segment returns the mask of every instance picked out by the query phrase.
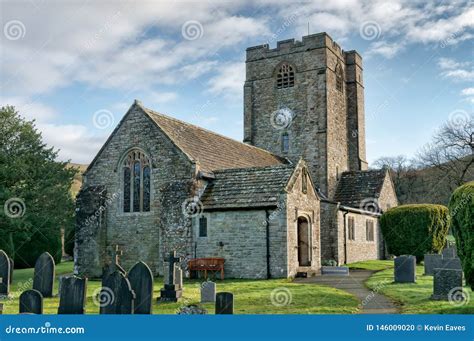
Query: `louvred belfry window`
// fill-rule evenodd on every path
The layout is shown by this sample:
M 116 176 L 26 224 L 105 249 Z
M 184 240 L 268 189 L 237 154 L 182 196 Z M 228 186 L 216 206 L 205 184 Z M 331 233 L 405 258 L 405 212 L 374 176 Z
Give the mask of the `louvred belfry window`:
M 279 89 L 293 87 L 294 85 L 295 79 L 295 75 L 294 70 L 292 66 L 286 63 L 285 63 L 281 65 L 277 74 L 277 88 Z
M 150 211 L 151 179 L 150 180 L 151 172 L 150 163 L 148 157 L 142 152 L 138 150 L 133 150 L 128 153 L 123 162 L 123 212 L 146 212 Z

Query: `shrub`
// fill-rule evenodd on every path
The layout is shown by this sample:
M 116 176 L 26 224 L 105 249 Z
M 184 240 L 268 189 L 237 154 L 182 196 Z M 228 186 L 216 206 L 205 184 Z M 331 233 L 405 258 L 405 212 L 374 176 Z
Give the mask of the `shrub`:
M 452 230 L 456 243 L 457 253 L 461 260 L 467 284 L 474 290 L 474 180 L 461 186 L 454 191 L 449 202 L 449 207 L 451 218 L 451 224 Z
M 381 228 L 389 253 L 397 256 L 407 254 L 416 256 L 418 263 L 422 260 L 425 254 L 431 252 L 439 253 L 445 245 L 450 223 L 448 208 L 442 205 L 424 204 L 418 204 L 414 205 L 403 205 L 390 209 L 382 215 L 380 220 Z

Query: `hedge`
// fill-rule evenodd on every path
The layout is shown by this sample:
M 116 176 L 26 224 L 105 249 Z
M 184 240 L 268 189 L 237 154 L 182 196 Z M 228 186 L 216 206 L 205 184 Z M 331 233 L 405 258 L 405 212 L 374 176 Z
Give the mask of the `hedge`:
M 461 260 L 467 285 L 468 283 L 474 291 L 474 181 L 462 185 L 455 190 L 450 198 L 449 207 L 451 218 L 452 231 L 456 241 L 457 253 Z
M 389 253 L 397 256 L 407 254 L 416 256 L 417 262 L 421 262 L 425 254 L 432 252 L 438 253 L 444 248 L 450 225 L 449 212 L 448 208 L 442 205 L 426 204 L 416 204 L 414 205 L 404 205 L 395 207 L 383 213 L 380 220 L 381 228 Z

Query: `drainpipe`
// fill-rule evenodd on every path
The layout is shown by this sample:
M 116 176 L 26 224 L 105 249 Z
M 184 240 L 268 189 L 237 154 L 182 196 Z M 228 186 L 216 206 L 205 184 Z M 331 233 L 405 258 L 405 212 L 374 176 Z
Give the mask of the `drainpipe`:
M 265 212 L 266 216 L 266 266 L 267 276 L 266 274 L 267 279 L 270 279 L 271 277 L 270 264 L 270 221 L 269 223 L 270 217 L 269 219 L 270 215 L 269 212 L 266 208 Z
M 343 216 L 344 222 L 344 234 L 343 232 L 344 238 L 344 264 L 347 264 L 347 235 L 346 237 L 347 231 L 347 221 L 346 217 L 349 212 L 347 211 L 346 210 Z

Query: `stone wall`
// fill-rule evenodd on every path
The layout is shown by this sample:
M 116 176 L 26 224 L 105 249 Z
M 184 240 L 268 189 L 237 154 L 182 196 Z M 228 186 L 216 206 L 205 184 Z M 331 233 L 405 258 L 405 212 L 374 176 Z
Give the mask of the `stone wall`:
M 85 175 L 83 187 L 102 185 L 106 187 L 108 194 L 117 198 L 107 206 L 106 215 L 107 230 L 106 235 L 106 246 L 109 248 L 118 243 L 123 252 L 121 262 L 124 268 L 128 269 L 139 260 L 146 262 L 155 274 L 162 272 L 162 260 L 165 244 L 172 248 L 177 248 L 180 256 L 185 257 L 191 253 L 191 245 L 190 220 L 183 215 L 182 204 L 185 199 L 194 195 L 194 184 L 193 177 L 195 173 L 194 166 L 186 157 L 162 132 L 149 118 L 138 105 L 133 105 L 128 112 Z M 133 213 L 124 213 L 122 207 L 123 194 L 122 189 L 122 173 L 121 162 L 123 157 L 133 148 L 137 148 L 143 151 L 151 160 L 152 165 L 151 182 L 151 212 Z M 87 263 L 82 262 L 85 273 L 97 273 L 97 261 Z

